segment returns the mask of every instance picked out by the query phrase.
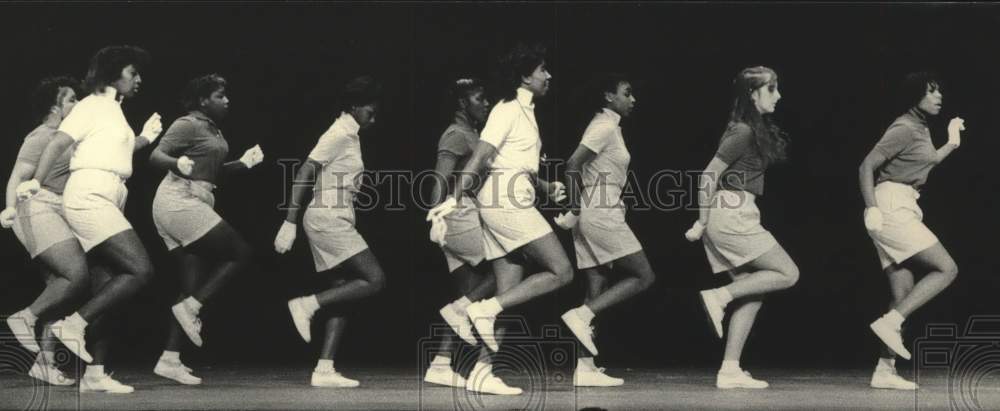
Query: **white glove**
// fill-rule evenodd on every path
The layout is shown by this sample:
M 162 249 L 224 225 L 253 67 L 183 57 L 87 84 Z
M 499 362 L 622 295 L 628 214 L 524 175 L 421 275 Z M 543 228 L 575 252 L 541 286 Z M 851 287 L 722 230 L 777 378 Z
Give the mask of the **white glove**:
M 685 236 L 688 241 L 693 242 L 701 239 L 705 229 L 705 225 L 700 222 L 700 220 L 696 220 L 690 229 L 685 232 Z
M 247 169 L 253 168 L 255 166 L 261 163 L 264 159 L 264 154 L 262 150 L 259 145 L 256 145 L 251 148 L 247 150 L 239 160 L 245 164 Z
M 871 231 L 876 232 L 880 231 L 883 227 L 883 215 L 881 211 L 878 207 L 867 207 L 864 212 L 864 223 L 867 230 Z
M 182 174 L 186 176 L 190 176 L 193 171 L 193 169 L 195 162 L 186 156 L 181 156 L 177 161 L 177 168 Z
M 549 197 L 553 199 L 557 203 L 561 203 L 567 198 L 565 185 L 562 182 L 556 181 L 550 183 L 550 190 Z
M 571 229 L 578 223 L 579 219 L 579 215 L 571 211 L 567 211 L 558 215 L 554 220 L 555 224 L 561 228 L 567 230 Z
M 431 220 L 432 224 L 429 235 L 431 241 L 441 246 L 445 246 L 446 244 L 445 238 L 447 233 L 447 224 L 443 218 L 434 218 Z
M 144 124 L 140 136 L 147 139 L 151 145 L 159 136 L 162 130 L 162 126 L 159 113 L 153 113 Z
M 436 219 L 442 219 L 447 215 L 456 209 L 458 205 L 456 199 L 452 196 L 448 196 L 447 199 L 437 206 L 429 210 L 426 220 L 432 222 Z
M 958 117 L 955 117 L 950 121 L 947 129 L 948 131 L 948 140 L 947 144 L 951 144 L 957 147 L 961 145 L 961 134 L 960 132 L 965 130 L 964 120 Z
M 10 228 L 14 223 L 16 216 L 16 209 L 12 207 L 6 207 L 0 214 L 0 226 L 5 229 Z
M 289 222 L 286 219 L 283 223 L 277 235 L 274 243 L 276 252 L 283 254 L 291 249 L 296 237 L 296 224 Z
M 38 180 L 33 179 L 26 181 L 19 184 L 15 189 L 17 198 L 20 201 L 26 200 L 34 196 L 41 189 Z

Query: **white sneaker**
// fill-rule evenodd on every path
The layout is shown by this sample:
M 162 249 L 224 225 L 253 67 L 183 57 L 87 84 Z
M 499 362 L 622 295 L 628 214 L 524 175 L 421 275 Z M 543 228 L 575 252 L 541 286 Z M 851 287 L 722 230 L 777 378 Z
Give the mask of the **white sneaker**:
M 29 371 L 28 375 L 33 378 L 40 380 L 52 385 L 59 386 L 68 386 L 76 384 L 76 380 L 65 375 L 62 371 L 55 367 L 40 364 L 36 362 Z
M 573 382 L 574 386 L 581 387 L 607 387 L 620 386 L 624 384 L 624 379 L 609 376 L 604 373 L 605 368 L 601 367 L 596 369 L 584 366 L 577 366 L 574 373 Z
M 35 323 L 28 320 L 29 317 L 26 312 L 27 307 L 9 316 L 6 320 L 8 326 L 18 342 L 26 349 L 31 352 L 37 353 L 41 350 L 36 340 L 35 329 Z
M 304 307 L 304 301 L 305 297 L 299 297 L 288 301 L 288 307 L 295 326 L 300 335 L 307 343 L 311 341 L 311 319 L 314 313 Z
M 716 387 L 722 389 L 740 388 L 755 389 L 762 389 L 766 388 L 770 385 L 765 381 L 754 379 L 749 372 L 741 370 L 736 372 L 726 372 L 720 371 L 717 375 Z
M 875 334 L 880 338 L 885 345 L 898 355 L 907 360 L 911 359 L 911 355 L 903 343 L 900 328 L 892 326 L 890 321 L 883 316 L 871 323 L 870 327 Z
M 450 365 L 431 365 L 426 372 L 423 381 L 425 382 L 449 387 L 464 388 L 467 382 L 465 378 L 453 371 Z
M 484 343 L 495 353 L 500 349 L 495 337 L 494 324 L 497 316 L 488 314 L 487 310 L 483 308 L 483 302 L 477 302 L 469 305 L 466 310 L 468 318 L 471 320 Z
M 201 379 L 191 374 L 191 370 L 179 361 L 167 361 L 160 359 L 154 368 L 154 374 L 170 379 L 185 385 L 198 385 L 202 383 Z
M 714 290 L 705 290 L 700 292 L 703 307 L 718 338 L 722 338 L 724 336 L 722 323 L 725 314 L 724 309 L 725 306 L 718 300 Z
M 357 387 L 360 385 L 359 381 L 347 378 L 335 371 L 313 371 L 311 379 L 311 385 L 314 387 L 326 387 L 349 388 Z
M 453 304 L 449 304 L 439 310 L 440 315 L 453 330 L 462 340 L 471 345 L 476 345 L 476 339 L 472 332 L 472 328 L 473 326 L 464 312 L 460 312 L 455 308 Z
M 114 394 L 123 394 L 132 393 L 135 389 L 131 386 L 125 385 L 114 379 L 108 374 L 96 376 L 85 374 L 80 381 L 79 389 L 81 393 L 90 392 L 102 392 Z
M 596 356 L 598 352 L 597 348 L 593 340 L 593 329 L 589 322 L 585 322 L 578 313 L 579 307 L 568 311 L 561 316 L 562 319 L 569 329 L 592 355 Z
M 203 343 L 200 333 L 202 324 L 197 312 L 193 310 L 186 304 L 183 301 L 172 306 L 171 310 L 178 323 L 195 346 L 201 347 Z
M 85 328 L 86 326 L 73 321 L 68 317 L 52 324 L 52 328 L 53 332 L 63 345 L 86 363 L 92 363 L 92 358 L 86 349 Z
M 466 390 L 472 392 L 499 395 L 520 395 L 523 389 L 516 387 L 511 387 L 507 385 L 499 378 L 493 375 L 490 368 L 483 368 L 479 370 L 474 370 L 467 380 L 465 386 Z
M 877 367 L 874 373 L 873 373 L 870 385 L 874 388 L 885 389 L 908 390 L 915 390 L 918 388 L 917 384 L 900 377 L 895 369 L 884 367 Z

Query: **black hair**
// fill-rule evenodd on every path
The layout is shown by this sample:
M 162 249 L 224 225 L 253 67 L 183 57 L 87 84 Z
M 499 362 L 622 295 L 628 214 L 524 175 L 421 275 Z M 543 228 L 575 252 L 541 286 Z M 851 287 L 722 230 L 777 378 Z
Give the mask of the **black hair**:
M 507 53 L 501 57 L 499 63 L 499 95 L 505 101 L 512 101 L 516 96 L 517 90 L 520 86 L 523 78 L 531 75 L 537 67 L 546 61 L 547 51 L 546 47 L 539 43 L 528 45 L 523 43 L 519 43 Z
M 340 95 L 339 104 L 339 110 L 345 112 L 350 112 L 352 107 L 368 105 L 377 102 L 381 96 L 381 86 L 375 78 L 369 75 L 365 75 L 357 77 L 346 83 Z
M 920 102 L 928 92 L 929 85 L 933 90 L 940 89 L 940 85 L 934 73 L 927 71 L 918 71 L 906 74 L 900 83 L 896 102 L 898 112 L 904 112 L 918 106 Z
M 85 79 L 85 89 L 90 93 L 98 93 L 121 77 L 122 70 L 132 64 L 139 72 L 150 63 L 151 58 L 148 52 L 137 46 L 123 45 L 104 47 L 91 57 L 89 69 Z
M 72 89 L 76 93 L 79 99 L 80 93 L 80 82 L 74 78 L 66 76 L 44 78 L 33 90 L 30 96 L 31 113 L 34 119 L 39 122 L 44 121 L 51 111 L 51 108 L 59 103 L 60 91 L 64 87 Z
M 485 85 L 479 78 L 460 78 L 451 83 L 449 94 L 449 98 L 451 103 L 452 111 L 458 110 L 460 106 L 458 102 L 459 100 L 467 98 L 475 92 L 485 90 Z
M 605 93 L 617 94 L 619 85 L 630 82 L 629 78 L 623 73 L 602 73 L 593 79 L 588 86 L 586 94 L 582 99 L 582 103 L 586 105 L 587 110 L 594 113 L 599 113 L 609 104 L 605 98 Z
M 188 82 L 182 92 L 180 101 L 182 105 L 186 110 L 190 111 L 199 109 L 201 100 L 210 97 L 216 91 L 226 87 L 227 81 L 222 76 L 213 73 L 195 78 Z

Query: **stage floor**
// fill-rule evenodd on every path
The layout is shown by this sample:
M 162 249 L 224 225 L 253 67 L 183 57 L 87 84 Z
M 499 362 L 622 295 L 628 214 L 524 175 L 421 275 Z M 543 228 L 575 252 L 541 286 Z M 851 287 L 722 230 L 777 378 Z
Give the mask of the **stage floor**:
M 308 386 L 310 369 L 228 367 L 196 370 L 196 374 L 204 379 L 203 385 L 191 387 L 180 385 L 154 375 L 151 371 L 132 368 L 117 370 L 115 377 L 137 388 L 133 395 L 79 394 L 76 387 L 49 387 L 7 369 L 0 376 L 0 408 L 5 409 L 282 409 L 347 409 L 370 410 L 441 409 L 536 409 L 569 410 L 593 407 L 611 410 L 710 408 L 789 409 L 975 409 L 1000 409 L 1000 375 L 986 375 L 974 382 L 957 383 L 942 371 L 923 373 L 918 379 L 922 388 L 915 393 L 868 388 L 869 371 L 754 370 L 755 377 L 768 380 L 772 386 L 764 390 L 719 390 L 714 387 L 714 370 L 639 370 L 609 369 L 607 373 L 627 379 L 625 386 L 613 388 L 572 388 L 570 379 L 560 372 L 549 373 L 546 379 L 500 374 L 509 384 L 526 389 L 521 396 L 471 395 L 464 391 L 424 384 L 414 370 L 396 369 L 342 369 L 343 374 L 361 381 L 362 387 L 350 389 L 321 389 Z

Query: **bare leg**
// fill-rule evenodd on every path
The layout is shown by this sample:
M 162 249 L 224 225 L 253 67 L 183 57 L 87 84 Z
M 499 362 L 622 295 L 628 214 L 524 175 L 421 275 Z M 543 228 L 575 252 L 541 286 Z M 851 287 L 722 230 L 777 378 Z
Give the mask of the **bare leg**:
M 799 277 L 799 270 L 797 266 L 784 249 L 780 245 L 776 245 L 771 250 L 747 264 L 753 271 L 744 276 L 740 276 L 736 281 L 725 287 L 734 300 L 749 296 L 755 296 L 789 288 L 795 284 Z
M 555 290 L 570 283 L 573 277 L 573 271 L 566 253 L 554 233 L 549 233 L 544 236 L 529 243 L 521 248 L 528 257 L 542 267 L 543 271 L 536 273 L 521 281 L 523 269 L 516 282 L 510 281 L 506 285 L 511 287 L 502 291 L 501 281 L 512 280 L 514 278 L 504 279 L 500 278 L 506 273 L 496 272 L 498 289 L 497 302 L 505 309 L 518 305 Z
M 40 262 L 46 278 L 46 287 L 29 307 L 31 313 L 37 316 L 48 316 L 53 310 L 57 310 L 64 306 L 73 299 L 85 293 L 87 289 L 87 262 L 83 251 L 77 240 L 74 238 L 55 244 L 36 257 L 36 261 Z
M 180 302 L 196 291 L 204 278 L 205 270 L 203 259 L 186 251 L 182 246 L 170 251 L 171 259 L 175 262 L 178 275 L 180 280 L 181 292 L 176 302 Z M 165 351 L 180 352 L 185 346 L 188 339 L 181 327 L 175 319 L 172 314 L 169 318 L 169 329 Z
M 894 264 L 886 268 L 885 272 L 889 279 L 890 287 L 892 298 L 889 308 L 891 310 L 896 308 L 906 295 L 910 294 L 914 286 L 914 279 L 913 274 L 910 270 Z M 884 344 L 881 344 L 880 358 L 892 359 L 896 357 L 895 353 Z
M 339 346 L 345 331 L 347 323 L 347 318 L 345 314 L 341 313 L 333 313 L 327 320 L 325 326 L 325 336 L 319 359 L 328 360 L 333 360 L 336 352 Z M 348 282 L 345 278 L 338 278 L 333 281 L 332 286 L 337 287 L 342 286 Z
M 130 298 L 149 282 L 153 274 L 153 268 L 147 253 L 135 231 L 130 229 L 114 235 L 93 249 L 91 253 L 100 257 L 102 262 L 108 264 L 110 269 L 115 275 L 95 293 L 94 297 L 80 308 L 77 312 L 85 320 L 89 322 L 103 314 L 109 309 L 125 301 Z
M 939 242 L 929 248 L 916 254 L 909 260 L 921 268 L 929 270 L 927 274 L 913 286 L 911 291 L 894 307 L 903 317 L 907 317 L 913 312 L 928 302 L 951 284 L 957 276 L 958 268 L 951 256 Z
M 628 299 L 650 287 L 655 280 L 655 275 L 643 250 L 620 258 L 613 262 L 614 270 L 625 275 L 626 277 L 598 295 L 589 295 L 586 304 L 594 314 L 598 314 L 605 309 Z
M 358 277 L 315 295 L 321 307 L 331 304 L 355 301 L 368 297 L 382 290 L 385 285 L 385 275 L 379 263 L 369 248 L 345 261 L 339 266 Z
M 252 258 L 252 250 L 243 238 L 225 221 L 221 221 L 201 238 L 185 247 L 186 251 L 200 257 L 204 260 L 218 263 L 208 274 L 206 280 L 194 291 L 189 294 L 202 304 L 206 304 L 217 292 L 237 274 L 244 271 L 251 264 Z
M 587 279 L 587 292 L 584 303 L 589 307 L 592 301 L 605 293 L 607 281 L 607 277 L 601 273 L 601 267 L 596 267 L 582 270 Z M 593 355 L 586 349 L 578 345 L 578 358 L 582 359 L 593 358 Z

